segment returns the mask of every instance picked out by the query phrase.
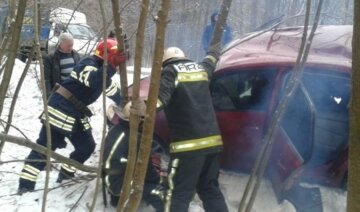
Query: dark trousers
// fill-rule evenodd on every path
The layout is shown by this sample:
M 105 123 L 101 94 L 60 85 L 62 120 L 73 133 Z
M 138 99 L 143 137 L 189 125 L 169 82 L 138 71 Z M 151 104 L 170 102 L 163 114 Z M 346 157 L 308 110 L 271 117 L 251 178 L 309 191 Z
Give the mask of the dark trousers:
M 124 178 L 126 163 L 120 163 L 121 158 L 128 158 L 129 136 L 129 128 L 128 123 L 120 123 L 120 124 L 113 126 L 108 133 L 106 137 L 105 143 L 104 158 L 103 160 L 105 164 L 109 159 L 108 169 L 121 170 L 121 174 L 111 175 L 106 175 L 108 184 L 108 188 L 111 192 L 111 204 L 115 207 L 118 203 L 119 197 Z M 159 185 L 160 177 L 152 163 L 150 158 L 144 184 L 142 200 L 149 204 L 153 206 L 157 212 L 164 212 L 164 205 L 159 197 L 150 192 Z M 121 136 L 122 138 L 116 146 L 115 145 L 116 142 Z M 139 139 L 140 141 L 140 134 Z
M 83 164 L 91 155 L 95 149 L 95 142 L 90 130 L 86 131 L 79 127 L 68 137 L 73 146 L 75 150 L 71 153 L 69 157 Z M 34 168 L 40 171 L 44 170 L 46 163 L 38 161 L 30 161 L 33 160 L 42 160 L 46 159 L 46 156 L 37 152 L 32 150 L 28 156 L 25 165 L 29 165 Z M 65 139 L 65 135 L 59 131 L 55 129 L 51 129 L 51 136 L 52 150 L 54 151 L 58 148 L 63 148 L 67 145 L 64 140 Z M 37 140 L 37 144 L 47 147 L 46 127 L 43 125 L 40 132 L 39 137 Z M 21 177 L 20 180 L 20 187 L 27 187 L 32 188 L 35 184 L 34 180 L 30 181 L 25 179 Z M 32 174 L 27 171 L 23 169 L 22 173 Z M 37 176 L 33 174 L 35 177 Z
M 228 212 L 224 197 L 219 187 L 218 179 L 219 173 L 219 162 L 218 154 L 213 154 L 200 156 L 179 158 L 172 157 L 169 164 L 168 181 L 168 189 L 165 198 L 165 211 L 178 212 L 187 212 L 190 203 L 196 191 L 203 203 L 203 206 L 206 212 Z

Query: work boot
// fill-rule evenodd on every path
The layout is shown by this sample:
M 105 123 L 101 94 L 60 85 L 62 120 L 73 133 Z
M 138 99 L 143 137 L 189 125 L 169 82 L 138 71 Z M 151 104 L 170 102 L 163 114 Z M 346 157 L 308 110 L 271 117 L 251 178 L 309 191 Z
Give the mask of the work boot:
M 35 186 L 36 182 L 35 182 L 28 180 L 20 178 L 19 183 L 18 192 L 16 192 L 20 195 L 24 194 L 22 193 L 30 192 L 34 191 Z
M 110 202 L 112 206 L 117 207 L 119 199 L 119 196 L 117 196 L 110 194 L 110 198 L 111 196 L 110 201 Z
M 63 180 L 67 180 L 73 178 L 75 173 L 74 172 L 70 172 L 62 168 L 61 169 L 60 171 L 56 182 L 58 183 L 62 183 Z

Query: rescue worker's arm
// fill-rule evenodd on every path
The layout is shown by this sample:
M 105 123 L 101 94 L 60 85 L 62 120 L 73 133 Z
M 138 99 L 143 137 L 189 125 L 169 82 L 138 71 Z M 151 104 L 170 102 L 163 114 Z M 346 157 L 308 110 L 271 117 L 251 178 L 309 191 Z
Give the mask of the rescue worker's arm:
M 111 80 L 110 86 L 107 87 L 106 92 L 107 97 L 108 97 L 114 101 L 117 105 L 120 105 L 121 99 L 121 95 L 120 90 L 118 86 L 115 82 Z
M 110 98 L 118 105 L 120 105 L 121 98 L 120 91 L 120 90 L 116 84 L 111 78 L 116 72 L 116 68 L 109 64 L 107 67 L 106 87 L 106 95 Z M 89 80 L 89 87 L 96 87 L 100 85 L 102 86 L 102 79 L 103 71 L 103 67 L 92 73 L 90 73 Z
M 103 77 L 103 67 L 102 65 L 99 69 L 95 66 L 89 65 L 84 67 L 82 71 L 80 72 L 79 77 L 80 82 L 81 82 L 87 86 L 92 88 L 96 88 L 100 85 L 102 85 Z M 110 58 L 107 66 L 106 75 L 106 88 L 109 89 L 109 87 L 113 85 L 111 78 L 116 72 L 116 67 L 121 63 L 127 61 L 123 52 L 119 52 L 114 55 Z
M 44 77 L 45 81 L 46 95 L 49 96 L 51 92 L 52 88 L 51 82 L 52 76 L 52 66 L 51 62 L 52 60 L 49 54 L 44 57 L 43 64 L 44 62 Z
M 200 64 L 201 65 L 203 66 L 207 73 L 210 80 L 212 77 L 212 75 L 216 67 L 216 64 L 218 60 L 219 54 L 220 53 L 214 52 L 208 52 L 207 54 Z
M 162 72 L 161 78 L 160 82 L 159 95 L 157 102 L 157 110 L 161 110 L 164 106 L 168 104 L 175 89 L 176 85 L 175 86 L 176 80 L 176 72 L 169 67 L 166 67 Z
M 81 68 L 83 69 L 79 72 L 74 71 L 71 73 L 71 77 L 76 79 L 86 86 L 92 88 L 97 89 L 102 88 L 103 76 L 103 67 L 98 68 L 94 66 L 96 65 L 91 64 Z M 120 104 L 121 98 L 119 89 L 117 85 L 113 82 L 111 78 L 114 74 L 116 71 L 116 69 L 110 65 L 107 66 L 106 85 L 106 95 L 113 100 L 116 104 Z M 76 70 L 79 67 L 75 67 Z

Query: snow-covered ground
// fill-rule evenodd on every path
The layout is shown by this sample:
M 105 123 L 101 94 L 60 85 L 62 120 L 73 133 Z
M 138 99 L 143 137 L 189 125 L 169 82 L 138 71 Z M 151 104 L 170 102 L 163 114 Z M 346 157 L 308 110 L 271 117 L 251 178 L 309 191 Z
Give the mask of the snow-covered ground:
M 30 151 L 28 148 L 9 143 L 6 143 L 5 147 L 1 156 L 0 169 L 0 212 L 36 212 L 41 210 L 45 177 L 45 172 L 41 173 L 38 179 L 36 187 L 37 191 L 23 194 L 22 197 L 16 194 L 18 186 L 19 174 L 22 168 L 24 159 Z M 89 173 L 79 172 L 76 175 L 77 182 L 69 185 L 60 186 L 55 182 L 58 173 L 56 169 L 59 169 L 59 164 L 55 164 L 51 172 L 49 186 L 51 190 L 48 195 L 46 211 L 74 211 L 78 212 L 87 211 L 91 204 L 94 195 L 95 187 L 95 180 L 90 181 L 83 179 Z M 38 117 L 43 109 L 41 95 L 36 78 L 39 74 L 38 70 L 39 66 L 32 64 L 23 86 L 16 106 L 13 121 L 13 125 L 20 129 L 30 140 L 36 141 L 41 125 Z M 236 212 L 244 189 L 248 179 L 248 175 L 225 172 L 222 172 L 220 176 L 221 187 L 224 194 L 230 211 Z M 286 201 L 278 205 L 270 181 L 264 180 L 261 186 L 252 211 L 257 212 L 267 211 L 272 212 L 291 212 L 295 211 L 294 207 Z M 346 192 L 339 190 L 321 187 L 324 212 L 339 212 L 346 211 Z M 85 164 L 95 166 L 98 160 L 103 118 L 102 117 L 102 105 L 101 98 L 90 107 L 96 114 L 91 119 L 91 124 L 93 128 L 93 135 L 98 144 L 95 152 L 92 156 Z M 10 95 L 14 92 L 16 85 L 25 65 L 23 62 L 16 61 L 14 72 L 10 85 L 11 90 Z M 95 211 L 115 211 L 115 208 L 109 206 L 105 209 L 102 198 L 101 191 L 97 195 L 97 203 Z M 204 211 L 201 207 L 201 202 L 197 198 L 191 203 L 189 211 L 196 212 Z M 1 118 L 6 121 L 9 107 L 12 99 L 8 98 L 5 103 L 4 108 L 4 114 Z M 73 150 L 71 144 L 65 149 L 56 151 L 66 156 Z M 23 137 L 21 133 L 12 128 L 9 134 Z M 138 211 L 152 211 L 148 206 L 142 205 Z M 132 81 L 132 74 L 129 74 L 128 79 L 130 84 Z M 4 128 L 0 126 L 1 132 Z M 118 79 L 117 74 L 114 78 Z M 107 104 L 111 103 L 110 99 Z

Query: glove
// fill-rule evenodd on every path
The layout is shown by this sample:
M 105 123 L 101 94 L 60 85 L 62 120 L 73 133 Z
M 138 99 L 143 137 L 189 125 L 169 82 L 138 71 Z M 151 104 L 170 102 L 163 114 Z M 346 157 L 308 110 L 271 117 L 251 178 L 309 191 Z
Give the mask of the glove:
M 138 99 L 139 100 L 135 100 L 134 104 L 132 105 L 130 110 L 131 112 L 132 113 L 137 115 L 141 117 L 145 117 L 146 115 L 146 104 L 144 100 Z
M 118 110 L 119 110 L 117 106 L 113 105 L 109 105 L 109 106 L 106 111 L 106 115 L 109 122 L 114 125 L 118 124 L 119 122 Z
M 115 68 L 121 63 L 125 62 L 126 60 L 126 56 L 123 51 L 117 51 L 116 55 L 115 53 L 111 58 L 110 56 L 109 63 L 113 68 Z

